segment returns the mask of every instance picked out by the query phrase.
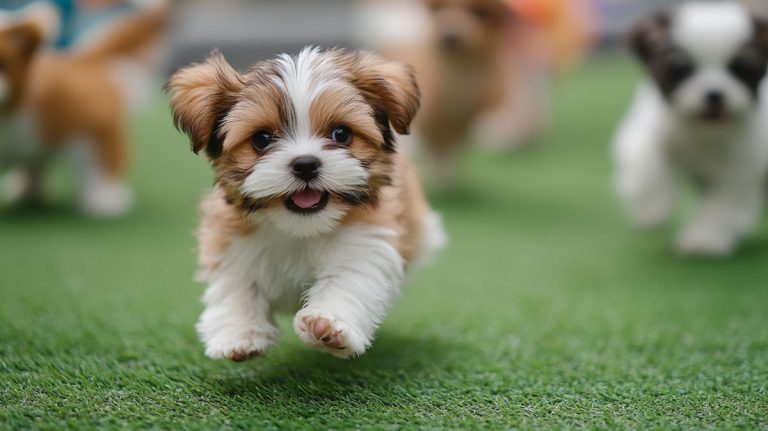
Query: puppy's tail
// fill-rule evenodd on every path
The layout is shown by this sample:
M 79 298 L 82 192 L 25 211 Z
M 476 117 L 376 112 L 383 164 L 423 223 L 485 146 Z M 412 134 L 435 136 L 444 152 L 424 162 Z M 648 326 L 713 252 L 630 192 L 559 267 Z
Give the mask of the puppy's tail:
M 81 59 L 88 61 L 107 61 L 117 58 L 134 57 L 140 55 L 160 37 L 170 21 L 170 0 L 133 0 L 138 10 L 130 13 L 126 13 L 126 16 L 118 18 L 96 30 L 79 45 L 76 51 Z

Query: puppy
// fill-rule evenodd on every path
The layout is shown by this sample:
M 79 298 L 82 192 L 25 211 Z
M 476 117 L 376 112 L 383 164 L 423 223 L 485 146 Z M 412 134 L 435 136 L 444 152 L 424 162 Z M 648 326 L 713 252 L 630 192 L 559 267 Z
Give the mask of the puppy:
M 734 2 L 690 2 L 668 13 L 660 13 L 641 22 L 630 35 L 631 48 L 645 66 L 650 79 L 640 86 L 632 106 L 616 136 L 615 149 L 617 190 L 626 204 L 633 219 L 643 225 L 655 225 L 667 221 L 673 213 L 678 178 L 690 179 L 697 187 L 699 201 L 693 214 L 677 238 L 677 250 L 683 254 L 724 255 L 733 252 L 740 239 L 754 227 L 762 211 L 768 168 L 768 117 L 764 79 L 768 65 L 768 22 L 752 16 L 745 8 Z
M 457 181 L 457 168 L 458 160 L 478 123 L 495 112 L 508 118 L 500 123 L 508 125 L 515 122 L 502 106 L 514 102 L 514 97 L 511 93 L 515 71 L 506 54 L 512 21 L 512 13 L 508 5 L 502 0 L 424 0 L 429 12 L 431 23 L 431 31 L 415 59 L 425 96 L 424 107 L 417 120 L 418 133 L 433 164 L 433 173 L 440 185 L 450 187 Z
M 449 188 L 457 182 L 457 163 L 462 152 L 479 124 L 503 124 L 506 129 L 516 121 L 513 91 L 515 71 L 509 55 L 510 28 L 513 20 L 510 6 L 503 0 L 406 0 L 398 2 L 387 1 L 373 2 L 360 9 L 360 40 L 388 56 L 414 65 L 418 73 L 419 85 L 423 92 L 423 108 L 415 120 L 415 134 L 433 171 L 431 175 L 439 186 Z M 505 129 L 501 132 L 502 140 L 512 139 Z
M 278 310 L 298 311 L 293 322 L 294 330 L 305 344 L 343 358 L 361 354 L 371 345 L 374 333 L 400 291 L 405 268 L 438 248 L 444 240 L 438 217 L 431 213 L 409 161 L 398 150 L 394 133 L 407 133 L 420 101 L 413 73 L 408 67 L 385 61 L 369 53 L 307 48 L 296 56 L 283 55 L 274 60 L 257 63 L 245 74 L 238 73 L 217 53 L 204 62 L 175 72 L 168 84 L 176 126 L 189 136 L 193 151 L 206 153 L 215 173 L 215 186 L 202 203 L 199 232 L 199 281 L 209 284 L 204 296 L 205 309 L 196 327 L 209 357 L 241 361 L 264 353 L 277 342 L 278 332 L 272 313 Z
M 440 182 L 449 186 L 456 181 L 457 160 L 463 147 L 467 143 L 474 125 L 486 113 L 503 102 L 502 96 L 506 94 L 512 72 L 504 60 L 505 39 L 511 19 L 511 12 L 503 0 L 426 0 L 433 26 L 427 49 L 429 61 L 420 63 L 422 82 L 429 97 L 425 101 L 425 106 L 418 121 L 419 133 L 431 157 L 436 163 L 434 172 Z
M 121 214 L 131 206 L 132 194 L 125 182 L 129 148 L 125 112 L 129 96 L 115 73 L 117 62 L 135 55 L 156 39 L 166 20 L 166 9 L 164 2 L 144 9 L 112 25 L 96 39 L 65 54 L 42 52 L 44 36 L 56 19 L 56 12 L 39 5 L 33 6 L 15 16 L 4 16 L 0 28 L 0 171 L 12 170 L 4 179 L 9 199 L 39 200 L 45 166 L 53 155 L 64 152 L 77 155 L 77 172 L 81 175 L 80 206 L 89 215 L 106 216 Z

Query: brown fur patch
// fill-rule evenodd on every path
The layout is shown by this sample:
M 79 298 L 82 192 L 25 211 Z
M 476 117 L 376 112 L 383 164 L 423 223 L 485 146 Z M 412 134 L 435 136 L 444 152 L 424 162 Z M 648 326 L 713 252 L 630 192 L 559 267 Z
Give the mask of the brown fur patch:
M 86 136 L 94 145 L 102 165 L 108 173 L 117 178 L 124 176 L 128 166 L 129 148 L 127 133 L 123 121 L 126 115 L 121 95 L 109 74 L 109 65 L 91 62 L 83 63 L 69 57 L 53 57 L 45 59 L 41 59 L 36 66 L 33 82 L 31 106 L 39 119 L 42 134 L 51 147 L 66 144 L 72 138 Z
M 338 60 L 345 70 L 349 71 L 351 81 L 369 102 L 375 111 L 386 112 L 392 126 L 399 134 L 409 134 L 411 124 L 420 106 L 420 91 L 416 80 L 414 68 L 404 64 L 388 61 L 369 53 L 362 53 L 355 56 L 343 55 Z
M 284 100 L 281 94 L 274 84 L 250 81 L 248 85 L 242 91 L 241 99 L 234 105 L 228 114 L 222 126 L 222 134 L 226 136 L 222 147 L 225 152 L 229 151 L 237 146 L 246 144 L 250 146 L 252 136 L 258 131 L 267 131 L 276 136 L 280 136 L 284 132 L 283 113 L 286 109 Z
M 171 92 L 172 96 L 171 104 L 173 112 L 175 125 L 190 137 L 193 151 L 197 153 L 204 148 L 212 158 L 221 154 L 221 136 L 216 136 L 217 127 L 216 122 L 223 118 L 237 101 L 240 93 L 245 84 L 242 76 L 229 65 L 221 54 L 214 52 L 205 63 L 194 65 L 180 70 L 173 75 L 167 85 L 167 89 Z
M 220 187 L 215 187 L 201 202 L 199 213 L 201 221 L 197 231 L 198 243 L 198 265 L 201 275 L 216 270 L 220 264 L 224 253 L 233 239 L 246 235 L 255 231 L 256 227 L 248 221 L 242 211 L 226 202 L 225 193 Z
M 392 178 L 392 183 L 381 188 L 377 206 L 373 207 L 366 206 L 353 209 L 344 220 L 342 224 L 351 225 L 360 223 L 384 227 L 394 230 L 400 235 L 389 239 L 407 263 L 412 263 L 418 254 L 421 244 L 423 222 L 429 210 L 429 206 L 424 197 L 423 191 L 414 167 L 405 155 L 396 155 L 389 173 Z
M 8 89 L 8 95 L 6 101 L 0 108 L 4 114 L 14 111 L 24 98 L 28 89 L 28 82 L 33 59 L 43 39 L 42 29 L 32 23 L 20 23 L 0 31 L 0 72 L 7 81 Z
M 376 127 L 376 123 L 372 116 L 371 108 L 360 95 L 358 91 L 352 86 L 335 86 L 320 94 L 312 103 L 309 113 L 313 128 L 318 136 L 329 136 L 336 127 L 342 125 L 356 128 L 352 131 L 357 135 L 363 135 L 368 141 L 381 141 L 382 137 Z

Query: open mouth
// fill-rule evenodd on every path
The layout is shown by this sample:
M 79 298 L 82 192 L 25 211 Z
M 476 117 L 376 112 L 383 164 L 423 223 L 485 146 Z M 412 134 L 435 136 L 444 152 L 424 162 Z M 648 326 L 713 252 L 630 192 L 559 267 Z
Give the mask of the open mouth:
M 301 214 L 313 214 L 322 211 L 327 205 L 330 197 L 330 193 L 316 190 L 309 188 L 294 194 L 285 200 L 285 205 L 287 209 L 293 212 Z

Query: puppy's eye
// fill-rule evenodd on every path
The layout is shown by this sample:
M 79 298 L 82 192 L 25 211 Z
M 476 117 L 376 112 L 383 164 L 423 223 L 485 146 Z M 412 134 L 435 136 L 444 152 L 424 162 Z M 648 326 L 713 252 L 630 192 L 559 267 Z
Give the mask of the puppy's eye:
M 669 52 L 664 59 L 664 68 L 669 79 L 676 81 L 681 81 L 687 78 L 694 70 L 694 65 L 690 58 L 682 52 L 678 51 Z
M 330 136 L 333 141 L 339 144 L 346 145 L 350 144 L 352 140 L 352 133 L 351 129 L 345 126 L 337 126 L 333 131 Z
M 759 54 L 750 52 L 746 52 L 735 58 L 729 66 L 730 71 L 737 77 L 742 79 L 749 80 L 760 79 L 765 75 L 768 65 L 765 60 L 761 58 Z
M 267 131 L 260 131 L 255 133 L 252 137 L 252 144 L 254 148 L 259 152 L 265 151 L 272 143 L 274 139 L 273 134 Z

